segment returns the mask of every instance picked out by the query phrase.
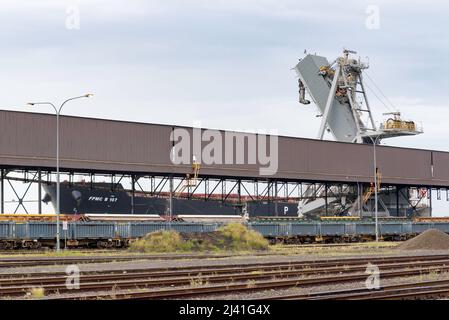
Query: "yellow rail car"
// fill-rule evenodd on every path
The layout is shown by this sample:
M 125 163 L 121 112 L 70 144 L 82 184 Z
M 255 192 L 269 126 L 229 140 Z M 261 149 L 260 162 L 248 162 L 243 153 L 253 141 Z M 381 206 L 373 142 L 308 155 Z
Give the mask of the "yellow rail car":
M 413 222 L 430 222 L 428 223 L 437 222 L 449 222 L 449 217 L 415 217 L 414 219 L 413 217 Z
M 20 222 L 33 221 L 52 222 L 56 221 L 56 215 L 54 214 L 0 214 L 0 221 L 11 221 Z M 60 216 L 60 220 L 63 221 L 76 221 L 83 220 L 83 216 L 77 215 L 79 216 L 61 214 Z

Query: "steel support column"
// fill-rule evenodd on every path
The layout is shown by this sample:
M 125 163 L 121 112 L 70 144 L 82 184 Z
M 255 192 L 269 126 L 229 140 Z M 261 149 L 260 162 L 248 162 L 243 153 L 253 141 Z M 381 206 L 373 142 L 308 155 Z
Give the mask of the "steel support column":
M 41 170 L 38 170 L 38 214 L 42 214 L 42 175 Z
M 169 180 L 169 221 L 171 222 L 173 215 L 173 177 L 174 176 L 170 175 Z
M 241 202 L 241 183 L 242 183 L 240 179 L 238 181 L 238 203 L 240 206 Z
M 5 212 L 4 207 L 4 175 L 5 177 L 4 169 L 1 169 L 0 176 L 0 213 L 4 213 Z
M 135 177 L 133 174 L 131 177 L 131 185 L 132 189 L 131 198 L 131 214 L 134 214 L 135 212 L 134 208 L 135 206 L 134 202 L 135 198 Z
M 274 193 L 275 191 L 274 200 L 275 212 L 275 216 L 278 217 L 278 183 L 279 182 L 275 181 L 275 188 Z
M 326 182 L 324 186 L 325 188 L 325 213 L 327 217 L 328 215 L 328 186 Z
M 399 188 L 400 187 L 396 186 L 396 206 L 397 214 L 398 218 L 400 216 L 399 209 Z M 406 214 L 405 215 L 406 217 Z

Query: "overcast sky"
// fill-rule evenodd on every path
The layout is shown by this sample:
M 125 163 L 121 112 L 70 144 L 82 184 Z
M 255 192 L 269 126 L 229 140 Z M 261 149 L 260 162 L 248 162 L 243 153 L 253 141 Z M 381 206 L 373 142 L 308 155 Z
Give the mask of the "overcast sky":
M 66 98 L 89 92 L 96 94 L 93 98 L 76 101 L 65 107 L 64 114 L 159 123 L 189 125 L 200 122 L 203 127 L 227 129 L 276 129 L 280 134 L 316 138 L 320 120 L 313 105 L 305 106 L 298 104 L 296 73 L 292 69 L 305 50 L 326 56 L 332 61 L 344 48 L 355 50 L 363 57 L 369 56 L 370 67 L 368 74 L 403 116 L 423 124 L 425 132 L 422 136 L 389 140 L 386 144 L 448 150 L 449 144 L 446 140 L 449 92 L 449 28 L 448 21 L 449 3 L 445 1 L 346 1 L 232 0 L 220 1 L 82 0 L 78 1 L 46 0 L 41 1 L 0 0 L 0 40 L 2 44 L 0 58 L 0 109 L 29 110 L 25 102 L 41 100 L 60 102 Z M 382 120 L 382 113 L 390 111 L 368 91 L 377 122 Z M 372 26 L 373 8 L 379 12 L 379 19 Z M 33 110 L 45 112 L 52 111 L 43 106 Z

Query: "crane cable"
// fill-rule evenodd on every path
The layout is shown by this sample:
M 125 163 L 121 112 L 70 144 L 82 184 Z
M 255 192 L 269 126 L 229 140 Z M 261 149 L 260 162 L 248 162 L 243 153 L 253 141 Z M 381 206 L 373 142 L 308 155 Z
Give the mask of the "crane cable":
M 386 109 L 390 112 L 395 111 L 391 109 L 392 108 L 388 106 L 376 93 L 370 86 L 365 83 L 364 85 L 368 88 L 379 101 L 383 104 Z
M 390 110 L 391 111 L 397 111 L 397 109 L 396 107 L 383 92 L 376 84 L 372 78 L 366 72 L 363 74 L 367 76 L 367 77 L 378 91 L 385 99 L 390 105 L 391 107 L 392 108 L 388 107 L 386 108 Z M 372 89 L 369 90 L 373 91 Z

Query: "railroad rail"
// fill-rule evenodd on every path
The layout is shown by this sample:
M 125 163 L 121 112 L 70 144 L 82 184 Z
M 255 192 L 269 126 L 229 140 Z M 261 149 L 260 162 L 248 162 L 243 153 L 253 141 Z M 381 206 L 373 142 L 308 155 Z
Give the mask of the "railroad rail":
M 343 290 L 339 290 L 319 292 L 304 294 L 294 294 L 282 295 L 274 297 L 268 297 L 267 300 L 362 300 L 367 299 L 374 300 L 393 299 L 416 298 L 422 298 L 440 296 L 447 296 L 449 293 L 449 279 L 440 279 L 442 280 L 416 281 L 384 286 L 378 289 L 374 289 L 370 290 L 365 287 Z
M 126 261 L 145 260 L 151 261 L 156 260 L 194 259 L 213 259 L 235 257 L 242 256 L 237 254 L 149 254 L 134 254 L 136 255 L 95 256 L 59 257 L 16 257 L 0 258 L 0 268 L 18 267 L 56 265 L 79 264 Z M 443 254 L 437 255 L 394 256 L 369 256 L 354 258 L 338 258 L 310 260 L 299 262 L 301 264 L 308 267 L 313 266 L 327 267 L 332 266 L 347 265 L 372 262 L 373 263 L 411 261 L 416 261 L 444 259 L 449 259 L 449 255 Z M 239 267 L 250 266 L 282 265 L 287 262 L 264 262 L 266 263 L 256 262 L 258 263 L 236 264 L 228 264 L 227 266 Z M 269 256 L 264 252 L 251 254 L 254 256 Z M 216 266 L 206 266 L 203 268 L 213 268 Z M 194 267 L 182 267 L 185 268 L 196 268 Z
M 160 254 L 158 255 L 154 254 L 148 255 L 137 254 L 133 255 L 116 255 L 94 256 L 61 257 L 4 257 L 0 258 L 0 269 L 3 268 L 26 267 L 60 265 L 79 264 L 100 263 L 121 262 L 141 260 L 147 260 L 151 261 L 158 260 L 196 259 L 211 259 L 226 258 L 238 256 L 237 254 Z
M 97 293 L 79 294 L 74 296 L 60 297 L 56 299 L 97 299 L 102 298 L 104 299 L 113 297 L 115 299 L 162 299 L 185 298 L 227 294 L 232 293 L 240 293 L 264 290 L 281 289 L 303 286 L 307 286 L 359 281 L 366 279 L 365 273 L 360 275 L 355 275 L 327 277 L 320 277 L 307 279 L 301 278 L 293 278 L 257 281 L 250 283 L 237 283 L 200 286 L 196 287 L 160 289 L 144 289 L 132 290 L 140 285 L 135 282 L 128 287 L 122 287 L 119 283 L 115 282 L 109 284 L 109 288 L 118 289 L 128 289 L 124 292 L 114 292 L 98 293 L 102 287 L 94 284 L 91 289 Z M 391 272 L 384 274 L 384 278 L 419 275 L 433 271 L 442 269 L 418 269 L 414 270 Z M 448 266 L 443 269 L 449 271 Z
M 382 271 L 382 279 L 420 275 L 437 272 L 449 272 L 449 255 L 426 255 L 424 256 L 378 257 L 368 257 L 353 259 L 334 259 L 296 262 L 283 262 L 235 264 L 220 266 L 192 266 L 165 268 L 138 269 L 109 272 L 109 271 L 82 273 L 81 278 L 81 286 L 79 290 L 70 290 L 65 287 L 66 276 L 62 273 L 33 273 L 26 277 L 4 274 L 0 275 L 0 296 L 4 297 L 13 296 L 24 296 L 32 287 L 41 287 L 49 294 L 59 293 L 63 296 L 51 295 L 46 299 L 93 299 L 113 297 L 119 299 L 146 299 L 179 298 L 216 295 L 295 287 L 363 281 L 368 276 L 364 273 L 367 263 L 377 264 Z

